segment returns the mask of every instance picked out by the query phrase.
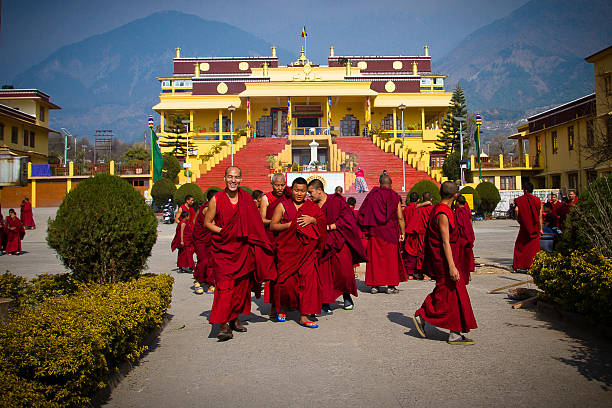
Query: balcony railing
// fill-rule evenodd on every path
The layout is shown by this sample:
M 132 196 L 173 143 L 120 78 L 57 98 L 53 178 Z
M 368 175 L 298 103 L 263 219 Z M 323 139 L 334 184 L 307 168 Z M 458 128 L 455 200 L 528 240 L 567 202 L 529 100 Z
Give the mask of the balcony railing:
M 98 163 L 94 165 L 94 163 L 69 163 L 70 166 L 41 164 L 31 164 L 31 177 L 35 178 L 50 177 L 61 177 L 65 178 L 80 177 L 87 177 L 99 174 L 112 174 L 120 176 L 146 176 L 150 175 L 150 161 L 129 164 L 112 162 L 108 163 Z
M 327 135 L 330 133 L 327 128 L 328 127 L 295 127 L 291 129 L 291 135 L 300 135 L 298 136 L 307 135 Z
M 150 167 L 150 162 L 143 162 L 139 163 L 130 164 L 124 163 L 115 163 L 115 175 L 135 175 L 148 174 Z

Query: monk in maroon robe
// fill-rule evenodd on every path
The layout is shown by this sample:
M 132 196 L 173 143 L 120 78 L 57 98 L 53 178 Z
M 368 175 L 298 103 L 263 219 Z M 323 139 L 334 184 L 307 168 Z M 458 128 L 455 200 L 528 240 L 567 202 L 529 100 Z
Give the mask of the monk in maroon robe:
M 367 235 L 369 236 L 367 250 L 366 278 L 365 283 L 371 287 L 371 293 L 376 293 L 380 291 L 388 293 L 395 293 L 399 292 L 396 286 L 407 279 L 400 253 L 400 243 L 404 242 L 405 227 L 401 203 L 401 196 L 391 189 L 392 183 L 391 178 L 387 175 L 381 175 L 380 180 L 380 187 L 374 187 L 366 197 L 359 210 L 358 219 L 360 226 L 366 228 Z
M 193 230 L 193 237 L 194 247 L 197 258 L 197 263 L 193 272 L 194 278 L 198 284 L 205 284 L 209 285 L 207 293 L 214 293 L 214 278 L 212 262 L 211 248 L 211 232 L 204 225 L 205 215 L 208 207 L 208 203 L 217 192 L 213 190 L 209 190 L 207 194 L 207 202 L 200 206 L 197 212 L 196 219 Z
M 418 237 L 408 233 L 408 229 L 411 224 L 413 217 L 415 217 L 417 212 L 417 204 L 419 197 L 419 193 L 413 192 L 406 197 L 406 205 L 403 210 L 404 217 L 406 228 L 405 240 L 401 252 L 405 271 L 409 280 L 413 280 L 416 272 L 416 266 L 418 251 Z
M 456 224 L 454 215 L 450 207 L 457 195 L 458 187 L 454 182 L 448 181 L 441 184 L 440 190 L 441 202 L 434 207 L 428 225 L 425 250 L 425 268 L 428 274 L 434 278 L 436 282 L 433 292 L 427 296 L 421 308 L 417 310 L 413 318 L 417 330 L 422 337 L 426 338 L 425 327 L 426 323 L 442 328 L 450 330 L 448 344 L 465 345 L 475 344 L 472 340 L 462 335 L 477 327 L 465 283 L 457 266 L 459 232 Z
M 515 210 L 516 218 L 520 226 L 519 232 L 515 243 L 513 261 L 513 270 L 524 273 L 531 268 L 534 259 L 536 255 L 540 250 L 540 237 L 542 234 L 542 208 L 540 199 L 532 194 L 534 188 L 532 183 L 529 182 L 524 185 L 524 195 L 516 198 L 515 201 L 516 206 Z
M 195 222 L 196 214 L 195 210 L 193 208 L 194 198 L 190 195 L 186 195 L 184 204 L 180 205 L 175 216 L 175 222 L 179 223 L 181 218 L 180 217 L 180 216 L 183 211 L 187 211 L 189 214 L 192 224 Z
M 569 202 L 570 207 L 571 207 L 578 203 L 578 197 L 575 191 L 576 190 L 570 190 L 568 194 Z
M 25 234 L 25 229 L 21 221 L 17 218 L 16 213 L 14 209 L 9 209 L 9 215 L 5 221 L 5 231 L 7 240 L 5 250 L 8 253 L 12 255 L 20 255 L 22 251 L 21 242 Z
M 327 232 L 324 246 L 319 262 L 319 282 L 323 313 L 330 314 L 331 310 L 330 306 L 341 294 L 343 297 L 345 310 L 352 310 L 354 305 L 351 295 L 358 296 L 353 265 L 366 260 L 365 250 L 360 239 L 360 230 L 353 212 L 339 192 L 332 195 L 325 194 L 323 183 L 318 179 L 313 179 L 308 185 L 308 192 L 313 201 L 318 204 L 325 216 L 327 224 Z
M 247 331 L 238 318 L 240 314 L 250 314 L 251 300 L 251 288 L 259 297 L 262 281 L 275 279 L 271 266 L 273 259 L 272 245 L 266 233 L 257 208 L 251 196 L 239 187 L 242 180 L 241 170 L 237 167 L 231 166 L 225 170 L 225 189 L 219 192 L 210 200 L 203 224 L 211 231 L 212 262 L 214 274 L 215 288 L 213 303 L 209 319 L 210 324 L 220 324 L 218 339 L 222 341 L 233 338 L 233 331 L 243 332 Z
M 464 196 L 459 195 L 455 202 L 455 222 L 457 226 L 458 234 L 458 261 L 457 266 L 462 275 L 460 275 L 465 285 L 468 285 L 471 279 L 471 274 L 475 269 L 473 249 L 475 238 L 472 222 L 472 217 L 470 208 Z
M 180 220 L 176 227 L 176 232 L 171 244 L 172 251 L 178 249 L 177 266 L 181 271 L 190 272 L 195 266 L 193 258 L 194 251 L 193 238 L 193 225 L 189 216 L 189 211 L 185 211 L 180 215 Z
M 33 216 L 32 206 L 31 203 L 26 196 L 21 203 L 21 208 L 20 215 L 21 221 L 25 229 L 34 229 L 36 228 Z
M 1 211 L 1 204 L 0 206 L 0 254 L 3 254 L 5 249 L 6 243 L 6 236 L 5 225 L 3 217 Z
M 309 200 L 305 200 L 307 192 L 307 184 L 305 179 L 298 177 L 292 182 L 292 197 L 278 205 L 273 215 L 270 226 L 271 231 L 278 233 L 276 260 L 278 275 L 273 287 L 274 303 L 277 313 L 277 320 L 281 322 L 286 321 L 286 308 L 295 308 L 299 310 L 300 316 L 299 324 L 308 328 L 315 328 L 319 326 L 310 320 L 309 316 L 321 313 L 321 303 L 319 295 L 319 258 L 325 241 L 326 231 L 326 223 L 325 216 L 317 204 Z
M 404 247 L 408 255 L 415 258 L 414 265 L 415 263 L 415 279 L 421 280 L 425 279 L 429 279 L 424 272 L 423 268 L 424 260 L 425 238 L 430 215 L 433 209 L 432 202 L 432 195 L 429 191 L 422 194 L 422 199 L 412 217 L 406 224 L 406 239 L 407 243 Z

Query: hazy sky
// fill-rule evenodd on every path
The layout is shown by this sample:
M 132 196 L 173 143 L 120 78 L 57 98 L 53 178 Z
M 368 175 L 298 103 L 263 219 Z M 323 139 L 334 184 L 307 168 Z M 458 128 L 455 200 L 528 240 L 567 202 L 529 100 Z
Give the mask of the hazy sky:
M 310 0 L 306 1 L 246 0 L 207 1 L 203 0 L 102 0 L 0 0 L 2 11 L 2 24 L 0 34 L 0 82 L 5 83 L 17 74 L 42 60 L 61 46 L 77 42 L 95 34 L 99 34 L 158 11 L 171 9 L 197 15 L 205 19 L 225 22 L 252 33 L 267 41 L 297 53 L 302 42 L 299 35 L 302 25 L 307 25 L 309 56 L 319 63 L 325 63 L 330 44 L 335 45 L 337 54 L 403 54 L 414 55 L 422 52 L 422 46 L 429 43 L 433 59 L 443 56 L 468 34 L 478 28 L 506 15 L 526 2 L 526 0 L 506 0 L 502 2 L 486 0 L 465 0 L 461 2 L 446 0 L 411 1 L 385 0 Z

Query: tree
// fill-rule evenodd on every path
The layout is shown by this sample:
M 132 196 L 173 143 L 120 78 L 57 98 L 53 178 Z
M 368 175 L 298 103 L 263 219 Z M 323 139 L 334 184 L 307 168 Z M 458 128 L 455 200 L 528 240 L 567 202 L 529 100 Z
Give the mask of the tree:
M 432 194 L 432 203 L 435 204 L 439 203 L 441 199 L 439 190 L 439 186 L 431 180 L 423 179 L 425 180 L 421 180 L 415 184 L 413 186 L 408 193 L 416 192 L 421 197 L 424 192 L 428 192 Z
M 163 157 L 163 161 L 162 176 L 167 178 L 173 182 L 174 182 L 177 176 L 181 169 L 178 160 L 175 156 L 166 153 Z
M 487 142 L 490 143 L 490 151 L 492 156 L 497 155 L 503 155 L 504 157 L 511 153 L 515 154 L 517 147 L 515 143 L 511 140 L 509 140 L 507 136 L 503 134 L 496 134 Z
M 129 164 L 150 161 L 151 159 L 150 152 L 142 147 L 138 146 L 134 146 L 129 149 L 124 153 L 123 157 L 125 161 Z
M 168 125 L 166 131 L 166 135 L 159 142 L 160 147 L 167 147 L 172 149 L 169 153 L 176 157 L 186 156 L 186 145 L 187 141 L 186 132 L 186 128 L 182 121 L 189 118 L 183 114 L 170 114 L 168 120 Z
M 455 151 L 447 156 L 443 164 L 442 171 L 445 177 L 446 177 L 450 180 L 454 181 L 460 179 L 460 170 L 459 166 L 460 156 L 458 151 Z
M 498 188 L 493 183 L 487 182 L 482 182 L 477 186 L 475 191 L 479 194 L 481 201 L 479 212 L 483 213 L 484 215 L 488 215 L 492 214 L 501 199 Z
M 458 84 L 454 91 L 449 105 L 447 114 L 442 125 L 442 131 L 436 143 L 436 146 L 447 154 L 459 149 L 459 128 L 460 126 L 458 121 L 453 118 L 458 117 L 462 117 L 466 118 L 468 113 L 467 109 L 465 96 L 462 89 L 459 84 Z

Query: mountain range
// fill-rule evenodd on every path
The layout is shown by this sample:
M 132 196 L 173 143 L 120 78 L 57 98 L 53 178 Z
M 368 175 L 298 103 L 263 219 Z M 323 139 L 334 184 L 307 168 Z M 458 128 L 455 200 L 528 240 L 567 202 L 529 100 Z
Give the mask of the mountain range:
M 51 95 L 53 101 L 63 108 L 53 113 L 51 127 L 65 127 L 75 134 L 91 136 L 97 129 L 111 129 L 123 140 L 128 142 L 140 139 L 152 106 L 158 102 L 159 84 L 155 77 L 171 74 L 175 47 L 181 47 L 184 56 L 243 56 L 270 55 L 270 43 L 234 26 L 174 11 L 156 13 L 107 32 L 58 49 L 47 58 L 16 77 L 13 82 L 16 87 L 37 88 Z M 532 0 L 503 18 L 474 31 L 443 58 L 433 61 L 433 71 L 449 75 L 446 88 L 450 91 L 459 82 L 464 89 L 470 111 L 480 111 L 489 127 L 508 128 L 529 114 L 593 92 L 593 67 L 584 61 L 584 57 L 610 45 L 612 40 L 612 3 L 605 0 Z M 288 63 L 298 56 L 280 47 L 277 51 L 281 63 Z

